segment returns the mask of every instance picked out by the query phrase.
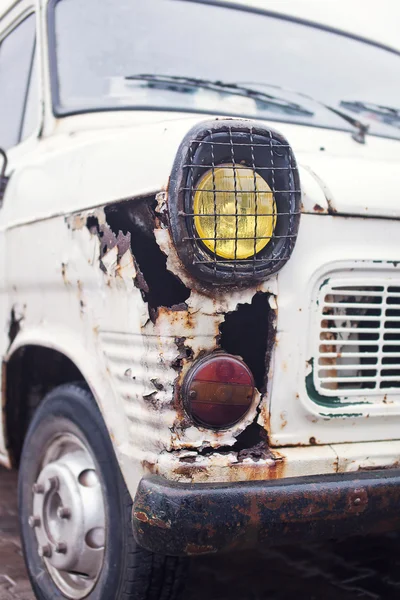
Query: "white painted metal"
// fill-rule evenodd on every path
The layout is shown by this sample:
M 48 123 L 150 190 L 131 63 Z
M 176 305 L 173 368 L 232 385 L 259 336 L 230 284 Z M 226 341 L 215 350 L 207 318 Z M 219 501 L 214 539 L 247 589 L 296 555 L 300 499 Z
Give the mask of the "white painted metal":
M 8 225 L 8 221 L 4 214 L 4 208 L 0 204 L 0 320 L 0 365 L 2 359 L 6 354 L 9 344 L 8 335 L 10 316 L 10 309 L 7 299 L 6 276 L 6 266 L 7 252 L 6 235 L 5 231 Z M 0 21 L 0 39 L 29 14 L 33 12 L 39 6 L 35 0 L 19 0 L 19 2 L 11 2 L 7 0 L 4 6 L 4 13 L 7 6 L 7 13 Z M 18 147 L 10 150 L 7 154 L 8 160 L 8 173 L 10 173 L 18 166 L 19 162 L 24 157 L 27 152 L 30 157 L 37 143 L 37 137 L 40 126 L 40 115 L 38 115 L 37 129 L 32 136 Z M 6 451 L 6 444 L 4 426 L 0 428 L 0 463 L 9 466 L 9 458 Z M 41 98 L 41 91 L 42 87 L 39 82 L 39 93 Z M 2 11 L 2 5 L 0 5 L 0 18 Z M 2 166 L 2 161 L 0 157 L 0 169 Z M 18 307 L 16 309 L 18 313 Z
M 282 270 L 278 278 L 278 337 L 275 351 L 273 380 L 270 395 L 270 424 L 273 444 L 278 446 L 309 443 L 311 438 L 322 444 L 397 439 L 400 422 L 400 405 L 397 390 L 382 390 L 375 396 L 368 395 L 371 390 L 363 390 L 363 395 L 355 405 L 352 397 L 345 393 L 341 402 L 336 402 L 327 395 L 323 396 L 315 384 L 313 370 L 318 352 L 318 340 L 321 324 L 321 309 L 316 302 L 321 284 L 327 280 L 346 275 L 349 280 L 357 277 L 357 272 L 371 272 L 375 282 L 385 277 L 396 283 L 399 278 L 398 267 L 393 263 L 399 256 L 397 233 L 399 226 L 398 221 L 385 221 L 384 227 L 379 227 L 382 221 L 371 219 L 360 220 L 330 216 L 318 217 L 310 215 L 303 215 L 297 244 L 292 258 Z M 373 246 L 368 242 L 374 238 Z

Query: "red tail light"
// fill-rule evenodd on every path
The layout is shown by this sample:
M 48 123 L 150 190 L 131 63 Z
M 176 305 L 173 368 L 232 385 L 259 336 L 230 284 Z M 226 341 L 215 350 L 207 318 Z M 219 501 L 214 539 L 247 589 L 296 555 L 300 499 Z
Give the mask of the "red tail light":
M 251 372 L 245 363 L 234 356 L 220 353 L 206 357 L 198 362 L 188 373 L 185 380 L 183 390 L 184 399 L 188 412 L 197 423 L 210 428 L 227 428 L 242 419 L 251 406 L 255 391 L 254 380 Z

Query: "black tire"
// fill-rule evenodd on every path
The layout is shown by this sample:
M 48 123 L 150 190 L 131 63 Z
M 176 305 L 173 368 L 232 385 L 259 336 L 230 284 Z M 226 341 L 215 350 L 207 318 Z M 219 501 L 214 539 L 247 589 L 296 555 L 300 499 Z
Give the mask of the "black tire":
M 133 538 L 131 522 L 132 500 L 123 480 L 109 435 L 99 410 L 88 388 L 83 383 L 62 385 L 49 393 L 34 414 L 25 439 L 19 474 L 19 514 L 24 556 L 33 589 L 39 600 L 60 600 L 65 597 L 54 582 L 38 552 L 38 545 L 35 534 L 27 522 L 32 514 L 33 497 L 32 488 L 40 471 L 40 461 L 49 436 L 61 428 L 68 433 L 72 433 L 87 445 L 95 461 L 104 491 L 107 528 L 107 540 L 103 565 L 94 589 L 86 596 L 87 600 L 172 600 L 181 596 L 186 570 L 186 560 L 154 554 L 139 547 Z

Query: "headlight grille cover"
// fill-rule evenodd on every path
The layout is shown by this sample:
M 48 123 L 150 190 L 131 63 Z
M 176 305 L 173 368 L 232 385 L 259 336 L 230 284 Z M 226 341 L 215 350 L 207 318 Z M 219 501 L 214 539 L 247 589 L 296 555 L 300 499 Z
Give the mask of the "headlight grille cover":
M 192 275 L 211 283 L 244 285 L 263 280 L 280 269 L 290 257 L 294 247 L 299 226 L 301 194 L 297 166 L 292 150 L 285 138 L 276 132 L 256 123 L 229 119 L 204 122 L 189 131 L 178 151 L 171 174 L 168 197 L 170 227 L 179 257 Z M 195 212 L 196 195 L 199 191 L 199 182 L 201 191 L 212 196 L 211 212 Z M 224 185 L 223 190 L 217 185 L 222 168 L 230 174 L 231 186 Z M 207 234 L 198 228 L 199 219 L 208 220 Z M 220 238 L 222 219 L 227 226 L 228 237 Z M 231 249 L 231 257 L 219 250 L 226 243 Z M 238 248 L 246 241 L 250 251 L 239 252 Z M 224 205 L 223 198 L 231 200 Z M 270 190 L 268 202 L 266 190 Z M 213 224 L 210 228 L 210 217 Z

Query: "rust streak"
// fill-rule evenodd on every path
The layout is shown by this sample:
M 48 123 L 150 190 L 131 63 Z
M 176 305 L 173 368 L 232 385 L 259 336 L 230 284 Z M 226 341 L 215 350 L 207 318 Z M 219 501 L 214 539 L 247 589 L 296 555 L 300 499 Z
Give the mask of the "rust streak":
M 193 544 L 188 544 L 186 547 L 186 553 L 189 555 L 199 555 L 212 553 L 218 551 L 211 546 L 204 545 L 204 546 L 197 545 L 192 543 Z
M 144 523 L 163 529 L 169 529 L 171 528 L 171 524 L 156 517 L 150 517 L 143 511 L 135 511 L 134 514 L 135 519 L 136 519 Z

